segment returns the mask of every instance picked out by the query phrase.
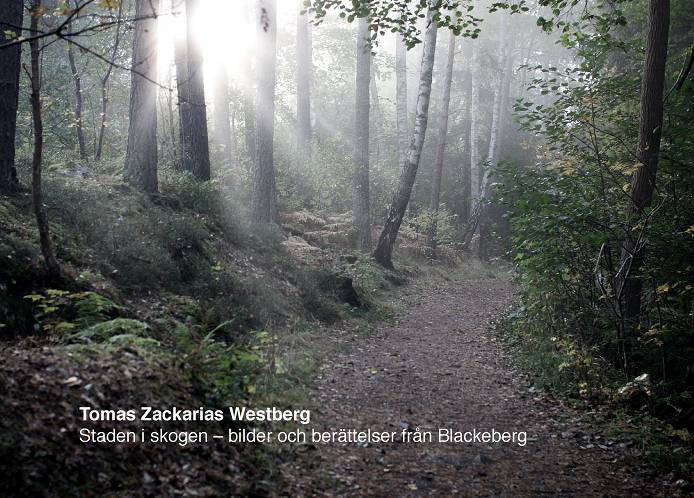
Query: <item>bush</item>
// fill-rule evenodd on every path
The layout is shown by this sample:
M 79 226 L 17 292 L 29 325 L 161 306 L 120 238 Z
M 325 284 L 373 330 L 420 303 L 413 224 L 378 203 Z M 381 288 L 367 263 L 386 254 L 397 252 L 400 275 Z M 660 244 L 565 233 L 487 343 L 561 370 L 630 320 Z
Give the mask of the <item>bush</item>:
M 694 427 L 694 407 L 691 384 L 691 359 L 694 354 L 694 329 L 691 322 L 694 293 L 694 234 L 690 213 L 694 211 L 694 180 L 686 167 L 694 153 L 691 130 L 684 119 L 694 87 L 690 85 L 666 101 L 666 125 L 659 159 L 657 185 L 647 223 L 632 226 L 624 215 L 631 204 L 629 190 L 635 164 L 630 144 L 636 144 L 638 117 L 638 95 L 619 90 L 638 83 L 632 75 L 615 72 L 604 55 L 606 46 L 595 46 L 596 40 L 585 39 L 580 48 L 584 63 L 573 69 L 542 68 L 543 75 L 532 82 L 543 94 L 553 92 L 555 100 L 547 105 L 521 100 L 515 105 L 524 131 L 543 135 L 548 144 L 539 148 L 544 159 L 538 164 L 524 167 L 501 165 L 497 201 L 507 207 L 512 236 L 505 241 L 511 258 L 517 263 L 522 303 L 509 322 L 510 328 L 533 348 L 537 345 L 562 361 L 552 361 L 558 377 L 570 377 L 588 393 L 601 390 L 606 383 L 615 391 L 628 380 L 647 373 L 654 381 L 653 400 L 643 406 L 677 426 Z M 647 254 L 639 272 L 629 276 L 642 282 L 641 313 L 636 324 L 625 324 L 613 280 L 619 268 L 623 240 L 643 231 Z M 642 60 L 642 53 L 630 45 L 623 56 Z M 559 78 L 566 84 L 559 90 L 555 82 Z M 659 403 L 657 399 L 669 399 L 673 403 Z M 607 365 L 614 374 L 605 375 Z
M 409 220 L 409 226 L 418 233 L 429 234 L 435 227 L 436 231 L 436 242 L 438 247 L 448 247 L 452 248 L 456 247 L 457 235 L 457 216 L 443 207 L 437 213 L 428 208 L 420 208 L 415 216 Z
M 104 342 L 118 337 L 131 336 L 145 337 L 149 327 L 145 323 L 135 320 L 123 318 L 119 318 L 93 325 L 71 336 L 69 340 L 81 342 L 83 341 Z

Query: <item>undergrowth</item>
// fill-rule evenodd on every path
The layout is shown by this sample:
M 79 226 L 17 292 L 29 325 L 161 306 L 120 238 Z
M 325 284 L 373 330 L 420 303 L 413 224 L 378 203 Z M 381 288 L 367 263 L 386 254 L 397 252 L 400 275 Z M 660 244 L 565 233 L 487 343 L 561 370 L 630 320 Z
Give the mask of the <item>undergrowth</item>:
M 694 472 L 694 440 L 690 432 L 685 428 L 674 426 L 650 414 L 658 411 L 655 406 L 664 400 L 656 395 L 649 378 L 645 376 L 630 380 L 597 355 L 595 348 L 587 348 L 568 335 L 548 335 L 545 329 L 529 327 L 524 308 L 519 306 L 497 325 L 497 329 L 512 351 L 514 363 L 529 376 L 534 387 L 559 395 L 579 408 L 599 408 L 607 414 L 606 426 L 609 437 L 626 441 L 633 446 L 654 471 L 665 473 L 672 472 L 685 478 Z

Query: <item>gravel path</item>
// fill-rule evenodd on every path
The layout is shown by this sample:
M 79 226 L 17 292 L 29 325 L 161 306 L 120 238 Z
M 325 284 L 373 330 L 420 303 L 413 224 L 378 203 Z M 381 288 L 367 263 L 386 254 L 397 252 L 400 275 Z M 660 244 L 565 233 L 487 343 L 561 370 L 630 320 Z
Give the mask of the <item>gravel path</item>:
M 294 496 L 639 496 L 668 495 L 652 481 L 648 481 L 637 467 L 625 468 L 621 457 L 626 450 L 603 438 L 585 417 L 531 389 L 526 379 L 511 368 L 508 355 L 497 339 L 490 323 L 510 305 L 514 295 L 513 285 L 506 281 L 489 279 L 444 283 L 437 287 L 418 288 L 405 298 L 406 310 L 395 323 L 382 325 L 371 337 L 357 340 L 324 365 L 316 390 L 320 408 L 313 413 L 312 427 L 326 432 L 344 429 L 391 431 L 397 433 L 397 442 L 373 444 L 320 444 L 299 454 L 297 462 L 282 469 L 290 486 L 285 492 Z M 474 431 L 527 432 L 527 444 L 436 443 L 440 427 L 463 432 Z M 434 443 L 402 443 L 402 430 L 413 431 L 431 431 Z

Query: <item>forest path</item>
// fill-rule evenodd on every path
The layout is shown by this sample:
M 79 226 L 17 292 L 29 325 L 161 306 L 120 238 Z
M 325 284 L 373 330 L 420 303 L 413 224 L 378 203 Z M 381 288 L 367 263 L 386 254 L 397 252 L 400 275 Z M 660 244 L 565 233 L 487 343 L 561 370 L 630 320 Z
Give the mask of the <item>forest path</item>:
M 341 428 L 363 430 L 396 431 L 396 442 L 363 447 L 356 444 L 319 444 L 283 470 L 293 496 L 542 496 L 643 496 L 659 494 L 636 467 L 627 470 L 616 462 L 623 450 L 605 440 L 578 413 L 530 389 L 525 379 L 511 368 L 508 355 L 498 340 L 491 324 L 512 302 L 515 290 L 509 281 L 489 279 L 441 283 L 437 286 L 416 287 L 403 297 L 406 311 L 393 323 L 382 324 L 370 338 L 358 338 L 324 365 L 316 387 L 317 409 L 312 412 L 311 426 L 317 430 L 336 431 Z M 527 431 L 527 444 L 441 443 L 405 444 L 399 441 L 403 427 L 431 431 L 436 442 L 439 427 L 463 431 Z

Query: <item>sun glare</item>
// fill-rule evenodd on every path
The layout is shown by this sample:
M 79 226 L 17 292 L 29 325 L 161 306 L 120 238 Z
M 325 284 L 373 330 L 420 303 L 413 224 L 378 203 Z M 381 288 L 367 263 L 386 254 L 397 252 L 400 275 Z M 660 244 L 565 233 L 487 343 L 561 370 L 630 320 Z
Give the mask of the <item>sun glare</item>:
M 231 2 L 227 0 L 201 0 L 199 10 L 193 17 L 193 31 L 202 45 L 207 85 L 217 72 L 223 67 L 230 75 L 239 74 L 243 71 L 242 64 L 255 42 L 255 35 L 245 2 Z M 163 12 L 159 19 L 158 29 L 159 67 L 161 76 L 167 74 L 174 60 L 174 44 L 177 36 L 182 36 L 186 28 L 185 14 L 180 8 Z

